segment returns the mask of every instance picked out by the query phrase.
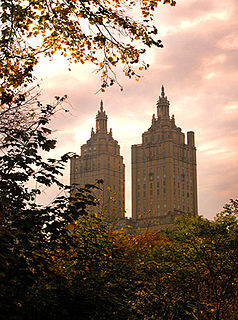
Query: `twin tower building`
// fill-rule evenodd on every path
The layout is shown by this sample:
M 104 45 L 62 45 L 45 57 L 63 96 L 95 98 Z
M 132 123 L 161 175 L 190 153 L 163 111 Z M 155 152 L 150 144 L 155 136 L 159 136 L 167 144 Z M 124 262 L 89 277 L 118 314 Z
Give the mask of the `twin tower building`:
M 157 103 L 157 115 L 153 114 L 151 125 L 147 131 L 142 134 L 142 144 L 132 145 L 131 151 L 132 187 L 132 219 L 136 220 L 145 219 L 156 219 L 162 224 L 166 224 L 174 217 L 184 213 L 197 214 L 197 185 L 196 152 L 194 137 L 194 132 L 189 131 L 185 142 L 185 135 L 180 128 L 176 126 L 174 116 L 170 117 L 169 110 L 169 103 L 162 86 L 161 95 Z M 87 143 L 81 146 L 81 155 L 71 160 L 70 173 L 70 184 L 82 187 L 86 184 L 94 184 L 98 180 L 103 179 L 103 184 L 96 196 L 100 204 L 96 210 L 100 211 L 111 219 L 119 219 L 125 217 L 125 168 L 118 143 L 112 136 L 112 130 L 107 131 L 107 116 L 101 100 L 100 110 L 96 116 L 96 131 L 92 129 L 90 138 Z

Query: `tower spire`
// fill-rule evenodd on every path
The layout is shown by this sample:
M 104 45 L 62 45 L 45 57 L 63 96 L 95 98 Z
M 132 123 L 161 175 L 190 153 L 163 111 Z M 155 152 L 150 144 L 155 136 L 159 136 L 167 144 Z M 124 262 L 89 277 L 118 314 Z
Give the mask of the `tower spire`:
M 161 97 L 164 98 L 165 97 L 164 86 L 162 84 L 161 93 Z
M 162 84 L 161 91 L 161 96 L 160 96 L 158 101 L 157 102 L 157 115 L 158 119 L 169 119 L 169 102 L 166 96 L 165 95 L 164 87 Z
M 100 103 L 100 110 L 102 113 L 103 109 L 103 100 L 101 100 Z
M 101 99 L 100 104 L 100 110 L 98 110 L 98 114 L 96 116 L 96 132 L 102 132 L 107 133 L 107 120 L 108 118 L 105 111 L 103 109 L 103 102 Z

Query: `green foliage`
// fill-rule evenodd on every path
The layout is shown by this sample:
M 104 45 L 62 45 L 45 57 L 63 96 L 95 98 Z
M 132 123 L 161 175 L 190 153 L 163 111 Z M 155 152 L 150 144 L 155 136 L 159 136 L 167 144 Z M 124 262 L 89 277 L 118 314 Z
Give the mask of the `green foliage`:
M 1 305 L 0 310 L 9 319 L 30 318 L 29 308 L 34 295 L 43 278 L 52 277 L 49 268 L 49 261 L 45 258 L 45 253 L 60 243 L 62 247 L 69 247 L 72 240 L 68 226 L 76 221 L 80 215 L 86 214 L 87 205 L 96 205 L 92 193 L 92 186 L 79 190 L 77 199 L 67 196 L 59 196 L 47 206 L 41 206 L 35 201 L 43 188 L 55 185 L 67 194 L 71 190 L 62 184 L 57 177 L 63 174 L 64 165 L 73 154 L 66 154 L 58 160 L 52 159 L 44 160 L 41 152 L 48 152 L 55 147 L 56 141 L 49 137 L 51 130 L 47 128 L 51 117 L 57 109 L 59 98 L 54 106 L 36 103 L 38 113 L 25 121 L 18 123 L 18 116 L 26 99 L 22 99 L 15 104 L 8 102 L 8 108 L 4 109 L 3 116 L 11 114 L 9 125 L 5 127 L 4 116 L 1 123 L 0 186 L 0 224 L 1 262 L 0 273 L 1 277 L 0 292 Z
M 235 320 L 237 317 L 238 261 L 238 238 L 237 201 L 232 201 L 230 205 L 225 206 L 224 212 L 218 215 L 213 222 L 201 217 L 190 218 L 185 216 L 178 220 L 174 230 L 166 231 L 164 241 L 158 243 L 150 249 L 144 258 L 146 266 L 146 278 L 147 286 L 137 293 L 138 298 L 135 301 L 135 308 L 149 319 L 231 319 Z

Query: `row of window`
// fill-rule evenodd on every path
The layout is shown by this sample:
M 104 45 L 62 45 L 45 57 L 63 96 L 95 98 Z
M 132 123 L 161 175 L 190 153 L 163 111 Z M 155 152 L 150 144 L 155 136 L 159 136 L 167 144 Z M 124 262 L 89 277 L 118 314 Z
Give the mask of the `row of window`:
M 158 211 L 151 209 L 148 213 L 148 209 L 144 207 L 143 213 L 138 215 L 140 218 L 144 218 L 143 217 L 145 213 L 147 217 L 148 215 L 153 217 L 154 215 L 155 217 L 155 213 L 158 217 L 164 216 L 167 216 L 168 215 L 168 211 L 156 210 Z M 185 212 L 187 210 L 189 213 L 191 210 L 191 208 L 183 206 L 177 206 L 179 207 L 174 207 L 174 210 L 177 211 L 181 211 Z

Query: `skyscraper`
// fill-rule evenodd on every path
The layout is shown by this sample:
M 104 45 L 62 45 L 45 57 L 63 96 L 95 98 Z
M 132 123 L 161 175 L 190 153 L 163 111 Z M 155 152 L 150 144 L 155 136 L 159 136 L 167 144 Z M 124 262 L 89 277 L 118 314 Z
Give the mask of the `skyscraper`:
M 162 224 L 170 220 L 171 216 L 188 212 L 194 215 L 197 215 L 197 185 L 196 162 L 196 151 L 193 131 L 187 132 L 187 140 L 185 143 L 185 135 L 175 123 L 174 114 L 170 118 L 169 111 L 169 102 L 162 87 L 161 95 L 157 103 L 157 117 L 153 114 L 151 126 L 148 130 L 142 134 L 142 143 L 132 146 L 132 219 L 149 218 L 159 218 Z
M 125 167 L 123 163 L 123 158 L 120 154 L 120 147 L 117 142 L 112 136 L 112 128 L 108 133 L 107 128 L 107 117 L 106 113 L 103 109 L 103 102 L 101 101 L 99 110 L 96 116 L 96 132 L 92 129 L 90 138 L 87 143 L 81 146 L 81 155 L 77 158 L 72 159 L 70 165 L 70 185 L 77 184 L 81 187 L 83 187 L 87 184 L 94 184 L 98 179 L 103 179 L 102 191 L 97 192 L 97 196 L 100 200 L 100 206 L 93 209 L 101 212 L 110 218 L 120 218 L 124 217 L 125 209 Z

